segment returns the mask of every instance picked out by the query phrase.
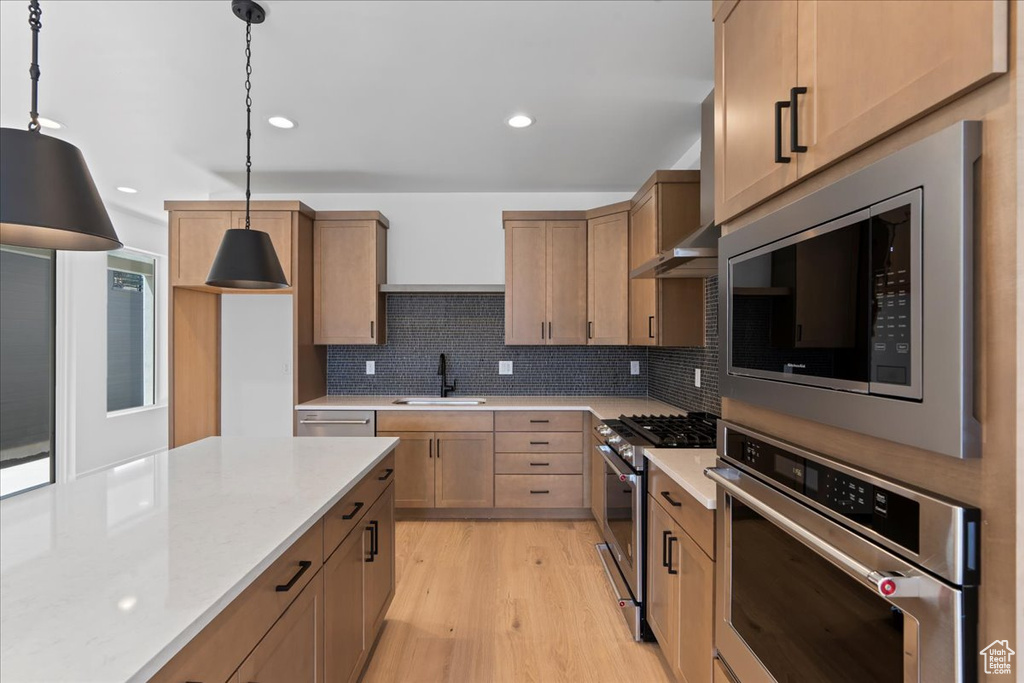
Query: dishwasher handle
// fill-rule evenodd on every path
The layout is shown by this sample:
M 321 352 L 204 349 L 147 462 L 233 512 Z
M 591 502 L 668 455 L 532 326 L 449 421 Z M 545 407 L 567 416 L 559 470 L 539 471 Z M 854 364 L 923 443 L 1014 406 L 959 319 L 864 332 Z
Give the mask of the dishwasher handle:
M 330 420 L 308 419 L 304 419 L 300 420 L 300 424 L 305 424 L 340 425 L 366 425 L 370 423 L 370 419 L 338 419 Z

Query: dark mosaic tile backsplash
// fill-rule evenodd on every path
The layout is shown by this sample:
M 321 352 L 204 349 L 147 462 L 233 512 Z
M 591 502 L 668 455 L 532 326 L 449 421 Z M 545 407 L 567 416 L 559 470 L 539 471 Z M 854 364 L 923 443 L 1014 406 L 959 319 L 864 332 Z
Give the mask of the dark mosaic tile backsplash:
M 392 295 L 388 296 L 388 343 L 382 346 L 330 346 L 328 354 L 328 389 L 330 394 L 411 395 L 438 395 L 441 380 L 437 374 L 439 353 L 445 352 L 448 360 L 448 376 L 458 381 L 454 395 L 599 395 L 647 396 L 646 353 L 644 349 L 620 347 L 540 346 L 505 346 L 504 341 L 504 297 L 500 295 Z M 513 361 L 513 375 L 498 375 L 498 361 Z M 628 374 L 631 359 L 641 361 L 641 373 L 635 376 Z M 376 375 L 365 375 L 366 360 L 376 360 Z
M 381 346 L 329 346 L 327 388 L 331 395 L 435 395 L 439 394 L 438 355 L 445 352 L 448 360 L 448 376 L 458 381 L 454 395 L 578 395 L 651 396 L 686 409 L 720 413 L 717 374 L 717 279 L 710 278 L 706 292 L 708 299 L 708 349 L 649 349 L 634 347 L 508 346 L 504 344 L 504 296 L 480 294 L 388 295 L 388 344 Z M 514 372 L 511 376 L 498 375 L 498 361 L 513 360 Z M 693 388 L 693 367 L 702 367 L 702 389 Z M 376 375 L 365 375 L 366 360 L 376 361 Z M 629 375 L 629 362 L 640 361 L 640 375 Z

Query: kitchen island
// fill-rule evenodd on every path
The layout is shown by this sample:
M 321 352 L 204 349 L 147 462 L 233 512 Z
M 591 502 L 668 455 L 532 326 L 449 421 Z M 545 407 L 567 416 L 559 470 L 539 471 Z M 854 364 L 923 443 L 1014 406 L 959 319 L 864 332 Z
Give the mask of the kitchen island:
M 392 481 L 395 438 L 214 438 L 136 460 L 65 483 L 42 488 L 0 502 L 0 679 L 6 681 L 138 681 L 164 677 L 166 664 L 187 671 L 191 659 L 217 673 L 228 667 L 222 681 L 259 652 L 258 642 L 290 603 L 319 581 L 318 621 L 331 631 L 331 595 L 323 596 L 327 571 L 318 571 L 339 544 L 339 553 L 349 545 L 343 534 L 355 537 L 357 568 L 376 551 L 393 563 L 393 516 L 387 508 L 369 539 L 355 524 L 373 513 L 374 500 L 360 501 L 358 518 L 349 499 L 364 493 L 393 506 Z M 363 614 L 345 616 L 346 621 L 358 621 L 359 644 L 354 654 L 327 652 L 353 668 L 364 663 L 373 639 L 364 644 Z M 373 579 L 383 608 L 366 619 L 368 629 L 377 630 L 393 591 L 393 564 L 389 577 Z M 244 629 L 223 621 L 234 611 L 248 620 Z M 215 649 L 190 646 L 192 639 L 209 641 Z M 312 559 L 298 559 L 297 548 L 308 552 Z M 323 644 L 314 646 L 322 663 Z

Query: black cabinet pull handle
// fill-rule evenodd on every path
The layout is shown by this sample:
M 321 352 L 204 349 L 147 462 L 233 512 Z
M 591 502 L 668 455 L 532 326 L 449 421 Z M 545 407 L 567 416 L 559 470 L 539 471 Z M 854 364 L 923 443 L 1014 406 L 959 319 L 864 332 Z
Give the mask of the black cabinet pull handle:
M 441 457 L 441 440 L 437 439 L 436 456 L 439 460 Z
M 388 479 L 394 472 L 394 468 L 386 468 L 383 475 L 377 478 L 380 481 L 384 481 Z
M 672 499 L 668 491 L 662 491 L 660 495 L 674 507 L 681 507 L 682 503 Z
M 541 463 L 530 462 L 530 466 L 549 466 L 550 463 L 545 462 Z
M 529 441 L 530 445 L 549 445 L 549 441 Z
M 358 512 L 364 505 L 364 503 L 358 501 L 354 503 L 354 506 L 351 512 L 342 516 L 342 520 L 349 520 L 353 519 Z
M 550 422 L 550 420 L 548 419 L 531 419 L 528 421 L 532 424 L 545 424 Z
M 374 556 L 379 555 L 379 522 L 376 520 L 371 520 L 370 524 L 372 528 L 371 547 L 371 551 Z
M 791 88 L 790 95 L 790 134 L 791 152 L 798 153 L 808 152 L 808 146 L 798 144 L 799 136 L 798 130 L 799 125 L 798 104 L 798 96 L 807 93 L 807 87 L 798 86 Z
M 365 559 L 365 563 L 370 563 L 374 562 L 375 555 L 374 544 L 373 526 L 366 526 L 363 530 L 370 532 L 370 544 L 369 555 Z
M 285 592 L 289 591 L 312 565 L 311 561 L 303 560 L 299 562 L 299 571 L 285 584 L 277 585 L 274 589 L 278 592 Z
M 434 443 L 433 439 L 429 439 L 431 440 L 428 440 L 428 458 L 433 458 L 433 445 Z
M 542 321 L 540 325 L 541 329 L 541 338 L 543 341 L 546 337 L 545 336 L 545 323 Z
M 552 324 L 549 320 L 548 325 L 548 338 L 549 340 L 553 338 L 552 331 Z
M 653 321 L 655 316 L 652 315 L 647 318 L 649 318 L 648 323 L 648 337 L 654 339 L 653 326 Z
M 782 114 L 782 109 L 790 107 L 790 102 L 786 101 L 777 101 L 774 106 L 775 118 L 775 143 L 774 147 L 775 153 L 775 163 L 790 163 L 791 159 L 790 157 L 782 155 L 782 126 L 781 122 Z
M 370 337 L 373 338 L 375 337 L 375 322 L 371 320 L 370 325 Z
M 802 341 L 802 325 L 797 323 L 796 328 L 796 341 Z
M 530 493 L 533 494 L 548 494 L 551 492 L 548 490 L 531 490 Z
M 668 540 L 671 535 L 671 531 L 665 530 L 663 533 L 662 556 L 662 567 L 669 567 L 668 554 Z
M 593 323 L 592 321 L 588 321 L 588 339 L 592 339 L 593 337 Z
M 668 539 L 667 556 L 667 564 L 668 574 L 672 575 L 676 575 L 679 573 L 678 570 L 673 569 L 672 552 L 672 542 L 678 542 L 678 538 L 674 536 L 670 536 Z

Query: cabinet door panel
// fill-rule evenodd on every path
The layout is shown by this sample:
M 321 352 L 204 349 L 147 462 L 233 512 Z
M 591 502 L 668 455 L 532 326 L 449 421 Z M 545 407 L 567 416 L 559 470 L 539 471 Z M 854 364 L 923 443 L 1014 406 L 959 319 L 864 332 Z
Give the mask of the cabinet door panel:
M 587 241 L 588 255 L 587 261 L 588 275 L 588 333 L 587 343 L 591 345 L 623 345 L 628 344 L 629 310 L 629 222 L 628 213 L 624 212 L 588 221 Z
M 567 345 L 585 345 L 587 338 L 587 233 L 585 221 L 547 221 L 547 296 L 548 344 Z
M 652 259 L 658 255 L 658 187 L 656 183 L 639 201 L 630 211 L 629 226 L 629 257 L 630 269 L 635 268 Z
M 344 683 L 354 680 L 358 674 L 363 654 L 369 645 L 365 642 L 364 627 L 364 567 L 368 549 L 368 534 L 361 525 L 353 529 L 324 565 L 325 608 L 325 674 L 328 681 Z
M 324 679 L 323 664 L 323 574 L 319 571 L 306 587 L 242 664 L 237 673 L 242 681 L 258 681 L 262 683 L 322 683 Z
M 375 344 L 377 339 L 378 316 L 376 221 L 316 221 L 314 232 L 314 343 L 319 344 Z
M 398 437 L 400 441 L 395 450 L 395 505 L 401 508 L 433 508 L 435 499 L 435 434 L 431 432 L 378 432 L 378 436 Z
M 809 88 L 799 101 L 800 143 L 809 146 L 808 153 L 797 155 L 800 176 L 832 162 L 1007 69 L 1008 23 L 1006 0 L 989 0 L 934 2 L 925 0 L 836 2 L 799 2 L 799 82 L 791 83 Z
M 647 501 L 649 516 L 647 546 L 648 580 L 648 621 L 658 641 L 666 660 L 673 669 L 677 669 L 678 653 L 678 574 L 670 574 L 668 564 L 670 548 L 675 553 L 672 564 L 673 572 L 678 570 L 678 542 L 671 542 L 672 537 L 679 535 L 672 519 L 653 498 L 649 497 Z
M 292 285 L 292 211 L 255 211 L 250 213 L 250 228 L 268 233 L 270 237 L 288 283 Z M 232 228 L 239 229 L 245 229 L 245 212 L 234 211 L 231 215 Z
M 469 508 L 480 507 L 494 507 L 494 438 L 492 433 L 438 433 L 435 466 L 435 507 Z
M 775 163 L 775 102 L 789 99 L 790 88 L 797 86 L 797 0 L 769 2 L 742 0 L 729 12 L 722 12 L 715 25 L 715 167 L 716 221 L 721 222 L 742 212 L 797 180 L 797 162 Z M 789 114 L 784 109 L 781 122 L 783 154 L 789 156 Z
M 505 344 L 546 344 L 547 300 L 547 233 L 545 221 L 507 221 L 505 225 L 505 274 L 506 280 L 505 303 Z
M 688 683 L 711 683 L 713 676 L 712 668 L 714 658 L 713 635 L 714 612 L 713 607 L 714 579 L 714 563 L 686 533 L 676 526 L 678 542 L 674 544 L 674 567 L 679 571 L 678 578 L 679 603 L 677 636 L 678 648 L 678 668 L 682 679 Z
M 629 281 L 630 305 L 629 346 L 656 346 L 658 342 L 658 322 L 657 318 L 658 298 L 658 281 L 654 279 L 635 279 Z
M 395 560 L 394 545 L 394 512 L 395 490 L 394 486 L 389 486 L 373 506 L 364 519 L 368 537 L 374 537 L 371 545 L 372 557 L 368 554 L 365 562 L 364 627 L 366 647 L 371 647 L 393 596 Z
M 223 239 L 224 232 L 232 225 L 230 211 L 176 211 L 171 213 L 171 243 L 170 284 L 175 285 L 204 285 L 216 254 Z

